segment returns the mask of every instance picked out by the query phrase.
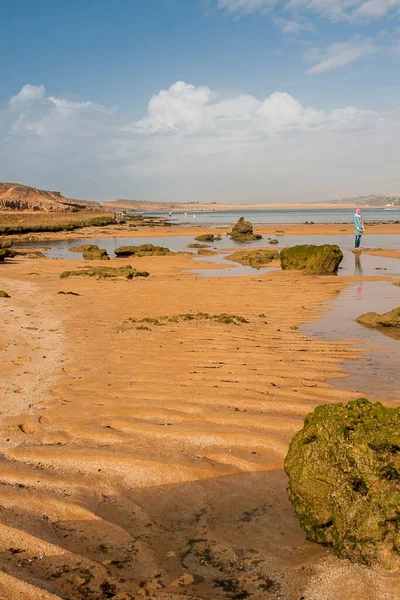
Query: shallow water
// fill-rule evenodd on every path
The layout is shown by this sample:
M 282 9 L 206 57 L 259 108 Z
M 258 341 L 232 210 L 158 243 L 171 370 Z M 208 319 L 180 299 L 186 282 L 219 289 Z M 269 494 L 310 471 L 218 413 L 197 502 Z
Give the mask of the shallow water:
M 358 360 L 347 360 L 341 368 L 349 377 L 334 380 L 333 384 L 340 389 L 351 390 L 366 397 L 370 394 L 388 399 L 400 399 L 400 379 L 399 368 L 400 340 L 391 338 L 376 330 L 369 329 L 359 324 L 354 320 L 361 314 L 372 311 L 380 313 L 386 312 L 400 305 L 400 288 L 388 282 L 379 281 L 373 282 L 359 281 L 352 284 L 342 292 L 338 298 L 329 304 L 327 312 L 318 322 L 301 327 L 302 332 L 314 337 L 318 337 L 329 340 L 352 340 L 353 348 L 361 349 L 363 356 Z
M 306 221 L 316 223 L 348 223 L 353 221 L 354 209 L 350 208 L 346 209 L 341 208 L 319 209 L 264 210 L 203 211 L 197 212 L 194 205 L 193 210 L 189 211 L 186 218 L 183 212 L 173 212 L 168 220 L 177 224 L 219 226 L 229 226 L 236 222 L 241 216 L 255 224 L 264 224 L 305 223 Z M 363 213 L 365 222 L 380 221 L 395 221 L 400 219 L 400 208 L 389 210 L 382 208 L 364 208 Z M 148 216 L 168 218 L 167 212 L 161 213 L 144 213 Z

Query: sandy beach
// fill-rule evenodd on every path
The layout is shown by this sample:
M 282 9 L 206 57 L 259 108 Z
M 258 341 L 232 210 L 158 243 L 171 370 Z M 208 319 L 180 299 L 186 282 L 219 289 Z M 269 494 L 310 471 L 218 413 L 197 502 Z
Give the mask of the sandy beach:
M 0 344 L 0 387 L 2 394 L 0 497 L 0 600 L 85 600 L 150 598 L 157 600 L 269 599 L 292 600 L 399 600 L 400 574 L 380 572 L 337 559 L 330 550 L 306 540 L 287 498 L 283 462 L 292 436 L 302 427 L 304 416 L 320 403 L 348 402 L 369 390 L 337 390 L 334 381 L 344 377 L 343 362 L 360 357 L 348 340 L 328 341 L 303 335 L 298 326 L 315 321 L 354 277 L 314 276 L 280 270 L 237 277 L 200 277 L 191 272 L 194 263 L 189 255 L 112 259 L 106 266 L 129 264 L 151 273 L 149 277 L 123 280 L 59 279 L 60 272 L 103 263 L 50 259 L 35 260 L 19 257 L 1 266 L 1 285 L 12 297 L 1 299 Z M 248 322 L 226 324 L 213 321 L 180 321 L 159 325 L 133 325 L 126 321 L 201 312 L 239 315 Z M 292 225 L 255 228 L 258 233 L 276 234 L 278 230 L 299 234 L 327 235 L 353 232 L 350 225 Z M 35 235 L 37 241 L 98 237 L 126 237 L 127 227 L 115 225 L 100 231 L 93 227 L 79 232 Z M 197 235 L 206 229 L 198 227 L 129 229 L 130 237 Z M 373 225 L 373 233 L 400 233 L 400 224 Z

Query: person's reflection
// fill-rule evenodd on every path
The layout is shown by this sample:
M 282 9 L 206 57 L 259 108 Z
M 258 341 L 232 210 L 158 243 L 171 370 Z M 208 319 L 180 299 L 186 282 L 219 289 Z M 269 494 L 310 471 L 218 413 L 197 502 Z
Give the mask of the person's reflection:
M 359 253 L 355 253 L 354 255 L 355 259 L 355 264 L 354 275 L 361 275 L 363 274 L 361 262 Z
M 355 264 L 354 275 L 357 276 L 362 276 L 363 273 L 362 268 L 360 256 L 360 253 L 356 253 L 354 254 L 355 258 Z M 357 294 L 361 295 L 362 289 L 362 281 L 358 281 L 357 283 L 356 290 Z

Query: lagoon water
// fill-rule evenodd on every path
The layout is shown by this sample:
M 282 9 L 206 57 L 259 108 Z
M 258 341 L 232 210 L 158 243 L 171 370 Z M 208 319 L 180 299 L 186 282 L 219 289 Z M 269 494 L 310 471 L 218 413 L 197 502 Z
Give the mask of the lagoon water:
M 306 222 L 321 223 L 348 223 L 353 221 L 354 209 L 332 208 L 326 209 L 262 210 L 202 211 L 197 212 L 194 204 L 193 210 L 188 212 L 187 217 L 181 212 L 173 211 L 172 216 L 168 219 L 168 213 L 142 213 L 148 216 L 167 218 L 171 223 L 180 224 L 225 227 L 234 224 L 241 216 L 255 225 L 268 224 L 301 224 Z M 391 221 L 400 220 L 400 207 L 395 209 L 375 208 L 363 208 L 364 222 Z

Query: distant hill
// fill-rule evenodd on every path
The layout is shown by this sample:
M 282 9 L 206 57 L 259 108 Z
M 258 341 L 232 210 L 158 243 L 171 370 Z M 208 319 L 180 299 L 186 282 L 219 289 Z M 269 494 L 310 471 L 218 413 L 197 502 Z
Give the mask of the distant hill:
M 140 201 L 138 200 L 119 199 L 117 200 L 101 202 L 101 207 L 111 210 L 124 210 L 144 212 L 160 212 L 172 210 L 186 210 L 189 205 L 193 211 L 197 207 L 199 203 L 188 203 L 166 202 Z
M 333 204 L 348 204 L 364 206 L 377 207 L 383 207 L 387 205 L 397 206 L 400 207 L 400 194 L 387 194 L 385 195 L 378 195 L 362 196 L 350 198 L 345 198 L 338 200 L 334 200 L 330 202 Z
M 85 210 L 91 209 L 96 210 L 101 210 L 100 203 L 84 201 L 78 201 L 66 198 L 60 192 L 56 191 L 41 190 L 33 187 L 17 183 L 0 183 L 0 211 L 61 211 L 61 212 Z

